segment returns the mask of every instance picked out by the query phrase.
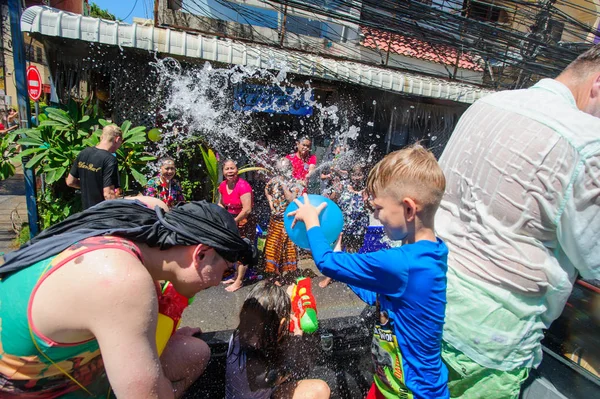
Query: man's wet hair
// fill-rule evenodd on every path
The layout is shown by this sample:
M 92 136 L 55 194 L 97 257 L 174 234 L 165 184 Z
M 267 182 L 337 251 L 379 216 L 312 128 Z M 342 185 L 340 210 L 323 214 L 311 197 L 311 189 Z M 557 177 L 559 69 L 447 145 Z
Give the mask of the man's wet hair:
M 600 44 L 596 44 L 586 51 L 580 55 L 566 67 L 563 73 L 572 73 L 580 77 L 584 77 L 591 73 L 596 71 L 600 73 Z

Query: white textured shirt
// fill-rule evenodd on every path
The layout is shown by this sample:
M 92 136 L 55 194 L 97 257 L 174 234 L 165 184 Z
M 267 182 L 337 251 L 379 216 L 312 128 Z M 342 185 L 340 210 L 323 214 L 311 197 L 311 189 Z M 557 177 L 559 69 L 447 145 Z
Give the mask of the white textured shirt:
M 447 181 L 446 192 L 436 218 L 436 232 L 449 246 L 448 299 L 444 339 L 471 358 L 484 366 L 504 370 L 520 367 L 536 367 L 541 360 L 542 330 L 560 315 L 578 271 L 583 278 L 600 279 L 600 119 L 580 111 L 570 90 L 556 80 L 544 79 L 530 89 L 496 93 L 476 102 L 463 115 L 440 159 Z

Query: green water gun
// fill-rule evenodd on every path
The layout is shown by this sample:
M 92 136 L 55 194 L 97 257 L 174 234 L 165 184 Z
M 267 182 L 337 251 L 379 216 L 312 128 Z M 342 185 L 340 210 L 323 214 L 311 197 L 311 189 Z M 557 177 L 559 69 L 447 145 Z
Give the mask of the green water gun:
M 314 295 L 312 294 L 311 279 L 307 277 L 302 277 L 297 279 L 296 284 L 293 289 L 291 298 L 292 304 L 292 310 L 298 322 L 300 327 L 304 333 L 313 333 L 318 330 L 318 325 L 316 301 Z M 290 322 L 290 331 L 293 332 L 295 328 L 294 323 Z

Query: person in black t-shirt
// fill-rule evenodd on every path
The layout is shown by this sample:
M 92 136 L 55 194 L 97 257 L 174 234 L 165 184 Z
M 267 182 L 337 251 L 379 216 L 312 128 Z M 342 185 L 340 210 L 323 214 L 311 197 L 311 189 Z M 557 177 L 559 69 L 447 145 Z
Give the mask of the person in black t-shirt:
M 117 159 L 112 155 L 121 145 L 123 141 L 121 129 L 115 125 L 108 125 L 103 128 L 100 142 L 97 146 L 87 148 L 80 152 L 75 161 L 66 180 L 66 184 L 71 187 L 81 189 L 83 210 L 91 207 L 105 200 L 116 199 L 115 189 L 119 187 L 118 170 Z

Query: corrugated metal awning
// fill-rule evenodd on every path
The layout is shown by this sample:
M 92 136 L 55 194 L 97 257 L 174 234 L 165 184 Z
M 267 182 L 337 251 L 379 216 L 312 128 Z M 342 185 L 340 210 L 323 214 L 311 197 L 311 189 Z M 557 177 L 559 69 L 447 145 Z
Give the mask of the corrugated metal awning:
M 467 103 L 471 103 L 484 96 L 493 92 L 473 85 L 451 82 L 421 75 L 408 73 L 347 61 L 342 61 L 290 50 L 285 50 L 254 44 L 243 43 L 230 40 L 151 26 L 133 25 L 84 16 L 42 6 L 33 6 L 23 12 L 21 20 L 21 30 L 25 32 L 129 48 L 133 48 L 223 63 L 270 69 L 276 69 L 285 64 L 288 72 L 311 77 L 341 81 L 384 90 L 412 95 Z

